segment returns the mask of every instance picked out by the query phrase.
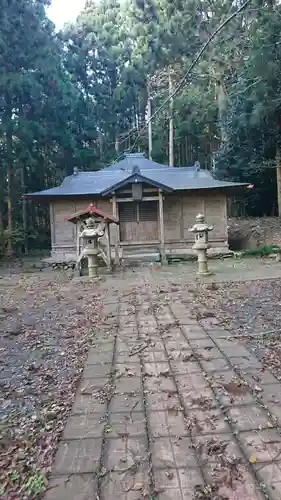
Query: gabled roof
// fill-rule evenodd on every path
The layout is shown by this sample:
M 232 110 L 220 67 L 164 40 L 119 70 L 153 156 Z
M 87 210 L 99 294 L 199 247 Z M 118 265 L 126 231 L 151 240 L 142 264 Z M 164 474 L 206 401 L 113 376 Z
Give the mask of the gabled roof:
M 145 183 L 157 188 L 161 189 L 167 192 L 174 191 L 171 187 L 162 183 L 157 180 L 153 180 L 151 177 L 147 177 L 141 174 L 138 166 L 134 166 L 132 170 L 132 174 L 119 182 L 114 184 L 108 188 L 104 190 L 101 194 L 104 196 L 129 184 L 141 183 Z
M 99 209 L 92 203 L 84 210 L 80 211 L 74 213 L 65 219 L 76 224 L 79 219 L 85 219 L 91 215 L 97 215 L 101 217 L 106 221 L 110 223 L 114 223 L 118 224 L 119 220 L 116 218 L 112 216 L 107 214 L 103 211 Z
M 120 162 L 111 165 L 101 170 L 92 172 L 75 172 L 73 175 L 66 177 L 60 186 L 26 195 L 27 198 L 51 198 L 89 196 L 93 195 L 98 196 L 106 196 L 111 192 L 137 179 L 137 182 L 144 182 L 168 192 L 183 190 L 220 189 L 233 189 L 247 185 L 243 184 L 216 180 L 209 171 L 200 169 L 198 163 L 191 167 L 177 168 L 171 168 L 167 165 L 159 164 L 147 159 L 142 153 L 127 154 Z

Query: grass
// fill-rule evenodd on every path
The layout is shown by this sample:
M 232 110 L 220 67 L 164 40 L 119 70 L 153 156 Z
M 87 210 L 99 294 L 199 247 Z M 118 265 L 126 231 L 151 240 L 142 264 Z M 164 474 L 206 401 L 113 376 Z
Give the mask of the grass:
M 271 254 L 280 254 L 281 252 L 281 248 L 277 245 L 266 245 L 264 246 L 251 249 L 247 249 L 241 252 L 240 255 L 242 257 L 263 257 L 267 256 Z
M 47 482 L 46 475 L 42 473 L 38 472 L 29 477 L 29 478 L 24 484 L 22 487 L 22 492 L 29 495 L 36 496 L 43 492 L 45 490 Z

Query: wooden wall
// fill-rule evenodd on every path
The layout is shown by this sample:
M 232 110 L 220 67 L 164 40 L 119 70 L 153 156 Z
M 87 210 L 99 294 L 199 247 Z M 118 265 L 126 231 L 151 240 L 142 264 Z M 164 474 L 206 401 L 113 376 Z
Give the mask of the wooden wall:
M 173 246 L 178 243 L 179 247 L 184 246 L 188 243 L 192 244 L 194 237 L 188 230 L 196 222 L 196 216 L 199 212 L 204 214 L 209 225 L 214 225 L 214 229 L 210 234 L 210 242 L 214 241 L 223 243 L 227 242 L 227 225 L 226 202 L 226 196 L 222 193 L 206 191 L 206 192 L 201 191 L 196 193 L 188 192 L 184 195 L 180 195 L 165 196 L 164 203 L 164 226 L 165 242 Z M 64 201 L 55 201 L 50 206 L 51 227 L 52 241 L 52 250 L 55 252 L 65 252 L 74 250 L 76 246 L 76 225 L 66 221 L 66 217 L 75 212 L 86 208 L 89 204 L 89 200 L 78 200 L 76 201 L 66 200 Z M 100 200 L 93 200 L 97 207 L 109 214 L 112 214 L 112 202 L 108 199 L 102 199 Z M 116 226 L 112 224 L 111 231 L 111 244 L 115 246 L 117 230 Z
M 56 201 L 50 204 L 51 233 L 52 243 L 52 250 L 66 252 L 76 248 L 76 236 L 77 226 L 67 221 L 66 218 L 70 215 L 78 211 L 84 210 L 89 206 L 90 202 L 89 200 L 65 200 L 61 201 Z M 100 200 L 92 200 L 98 208 L 109 214 L 112 214 L 112 203 L 106 199 Z M 115 232 L 112 236 L 112 245 L 115 241 Z
M 204 196 L 200 193 L 188 193 L 182 196 L 165 196 L 164 206 L 165 240 L 168 242 L 178 240 L 182 240 L 193 241 L 194 237 L 188 230 L 195 224 L 197 213 L 203 213 L 208 224 L 214 226 L 214 230 L 210 234 L 210 241 L 214 240 L 227 240 L 227 225 L 226 202 L 226 196 L 223 194 L 206 192 Z

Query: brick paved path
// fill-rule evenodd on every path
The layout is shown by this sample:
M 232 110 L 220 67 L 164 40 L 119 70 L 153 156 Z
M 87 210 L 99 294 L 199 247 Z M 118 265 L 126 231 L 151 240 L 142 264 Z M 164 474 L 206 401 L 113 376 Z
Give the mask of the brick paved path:
M 263 369 L 256 357 L 242 345 L 227 331 L 220 328 L 206 310 L 202 320 L 196 319 L 189 304 L 188 291 L 184 292 L 170 282 L 167 290 L 155 287 L 152 281 L 134 282 L 108 293 L 103 327 L 96 332 L 95 343 L 90 351 L 76 399 L 59 447 L 45 500 L 141 500 L 186 500 L 260 500 L 268 498 L 276 500 L 281 498 L 281 433 L 278 426 L 281 420 L 281 386 L 271 373 Z

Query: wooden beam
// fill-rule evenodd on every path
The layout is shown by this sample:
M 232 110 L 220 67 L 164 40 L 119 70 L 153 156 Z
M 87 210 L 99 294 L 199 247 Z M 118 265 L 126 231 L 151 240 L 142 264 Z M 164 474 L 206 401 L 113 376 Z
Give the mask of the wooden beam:
M 160 245 L 161 261 L 164 265 L 166 263 L 165 246 L 164 226 L 164 214 L 163 199 L 163 195 L 162 190 L 159 189 L 159 220 L 160 240 Z
M 110 229 L 108 221 L 106 224 L 105 232 L 107 248 L 108 258 L 108 264 L 107 266 L 109 271 L 111 271 L 112 267 L 111 249 L 110 238 Z
M 115 251 L 115 264 L 118 265 L 120 264 L 120 244 L 119 246 L 120 240 L 120 225 L 115 225 L 116 234 Z M 113 216 L 117 218 L 118 218 L 118 208 L 116 195 L 114 194 L 112 197 L 112 206 Z
M 137 201 L 135 199 L 130 197 L 131 198 L 120 198 L 116 199 L 116 203 L 129 202 L 133 202 Z M 159 196 L 152 196 L 150 197 L 143 197 L 141 201 L 159 201 Z

